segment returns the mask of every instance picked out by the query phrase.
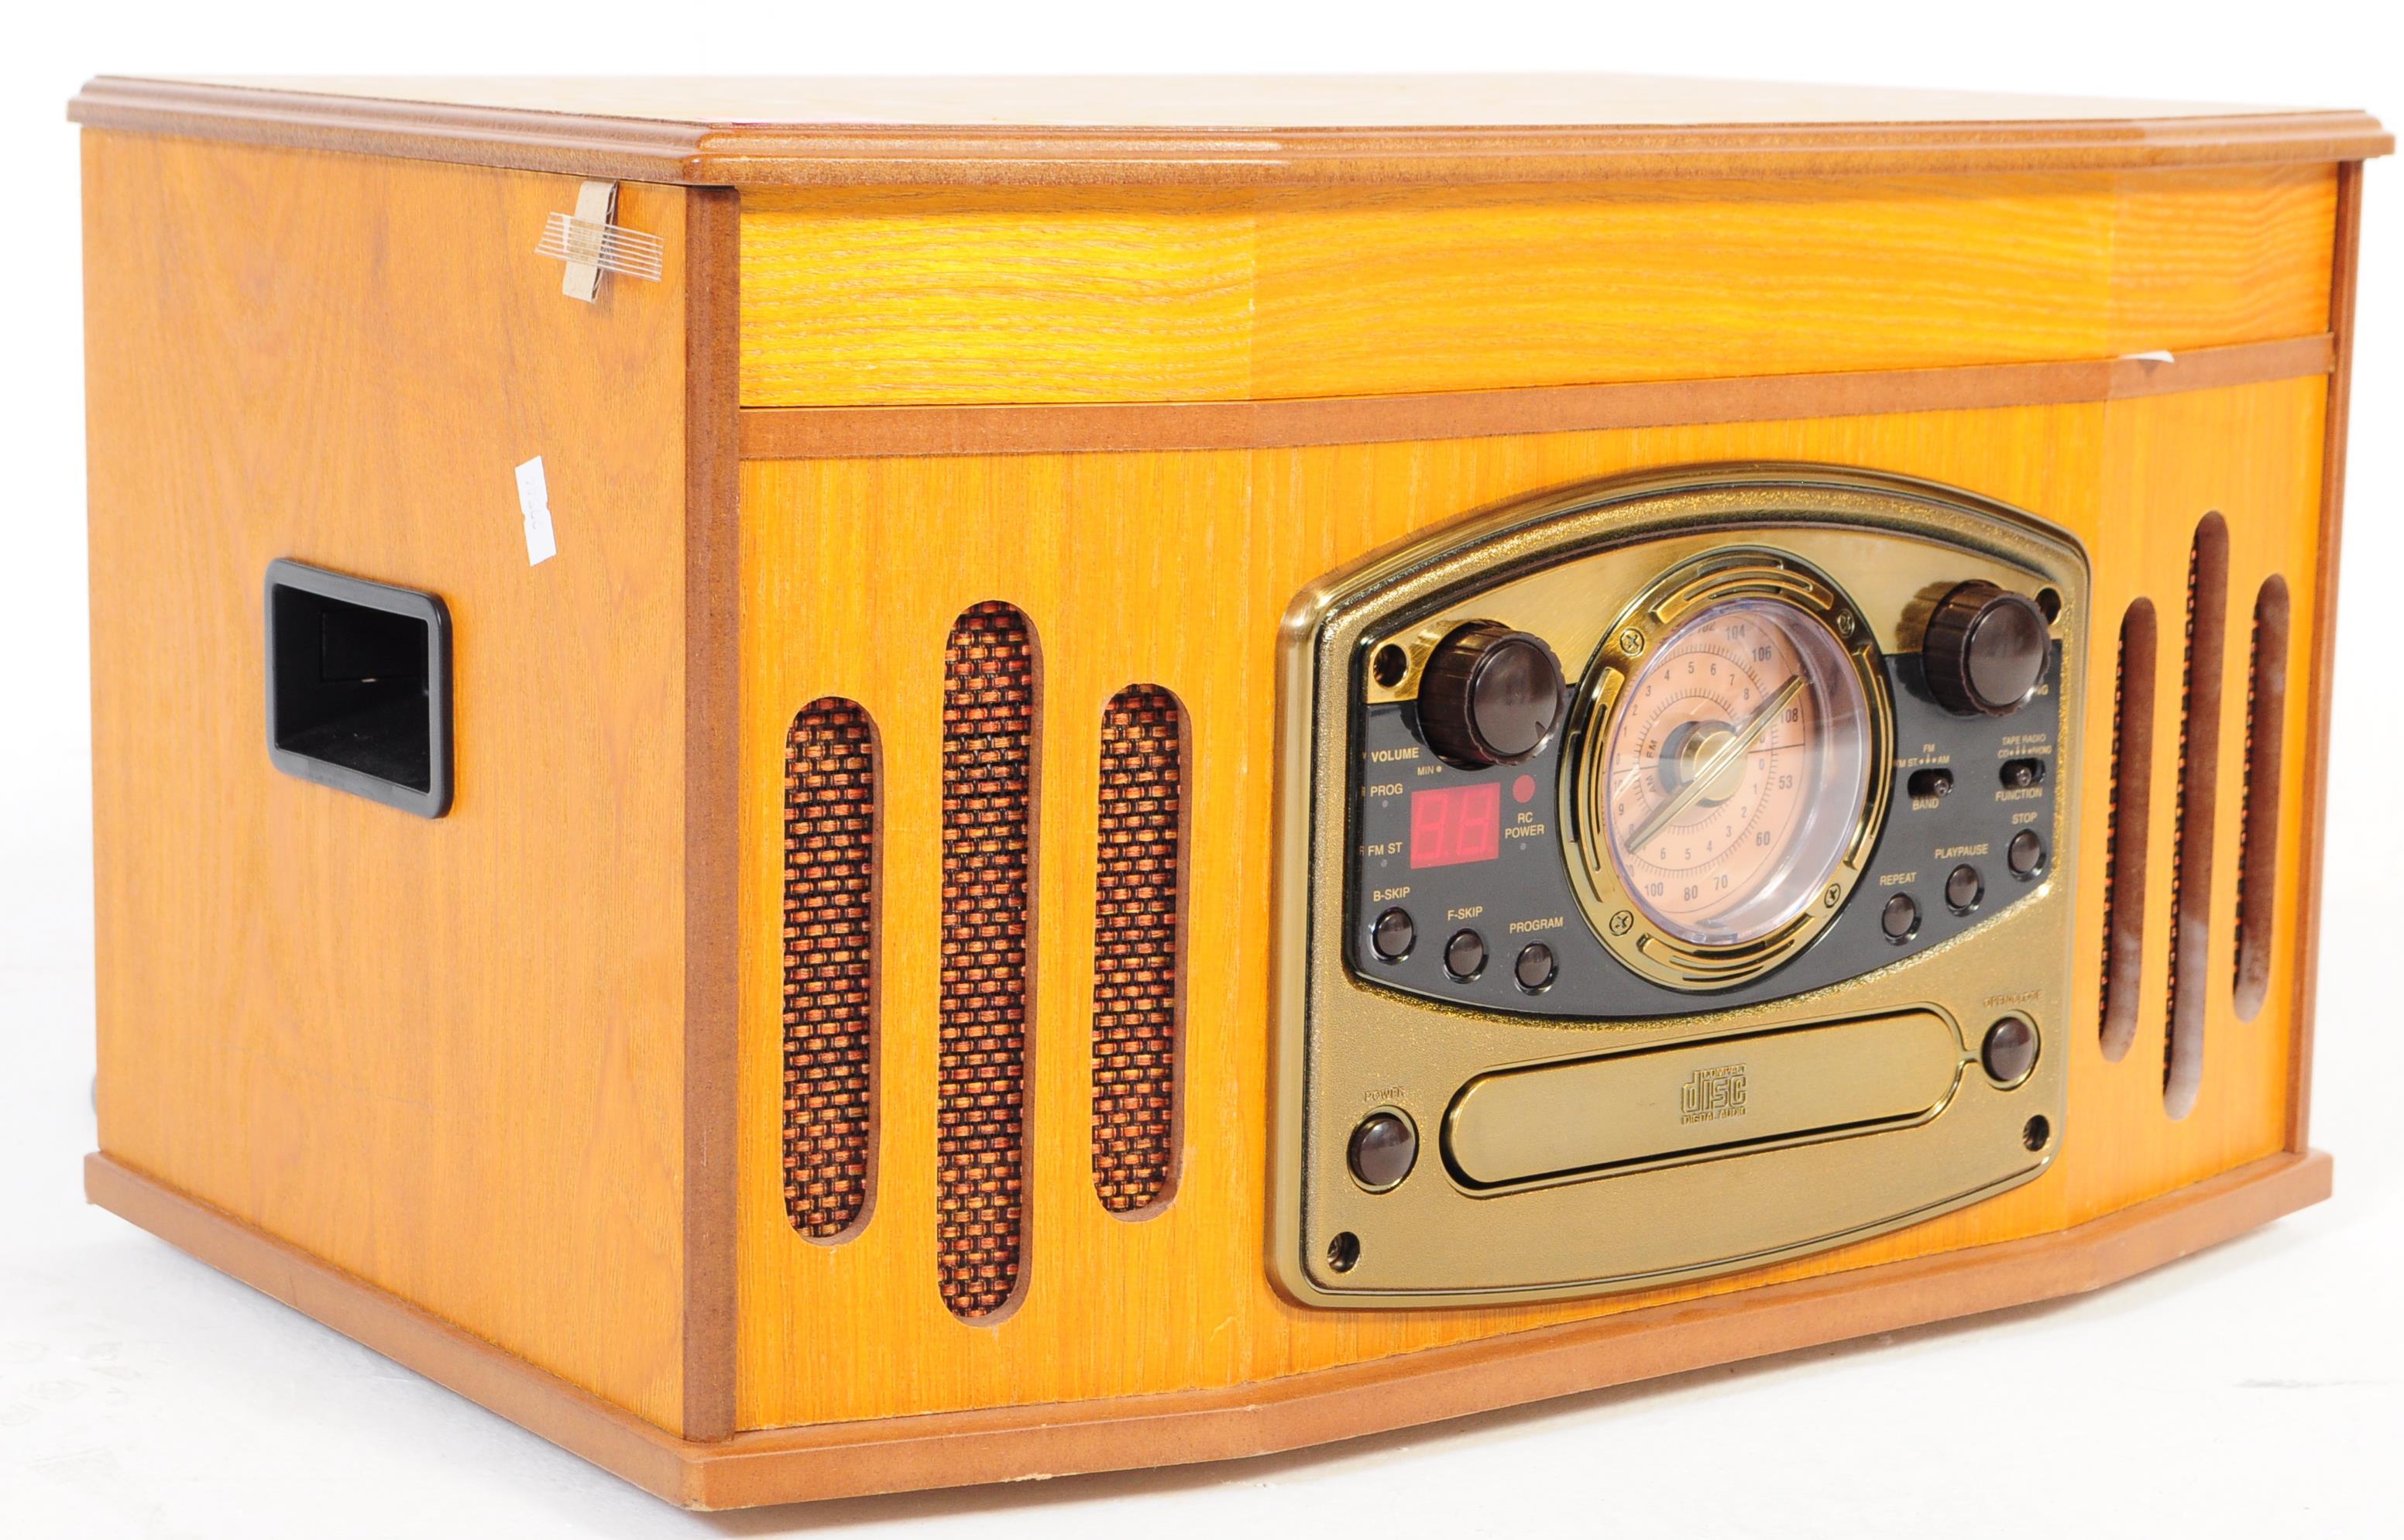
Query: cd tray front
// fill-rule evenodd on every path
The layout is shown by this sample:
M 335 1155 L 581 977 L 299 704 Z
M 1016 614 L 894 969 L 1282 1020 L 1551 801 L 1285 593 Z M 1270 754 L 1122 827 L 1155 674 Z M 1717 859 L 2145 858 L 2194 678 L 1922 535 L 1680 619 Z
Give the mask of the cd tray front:
M 1891 1130 L 1932 1118 L 1952 1095 L 1968 1059 L 1954 1025 L 1931 1010 L 1915 1010 L 1870 1020 L 1771 1032 L 1484 1075 L 1469 1082 L 1450 1104 L 1444 1125 L 1445 1157 L 1464 1186 L 1488 1188 L 1698 1159 L 1738 1151 Z

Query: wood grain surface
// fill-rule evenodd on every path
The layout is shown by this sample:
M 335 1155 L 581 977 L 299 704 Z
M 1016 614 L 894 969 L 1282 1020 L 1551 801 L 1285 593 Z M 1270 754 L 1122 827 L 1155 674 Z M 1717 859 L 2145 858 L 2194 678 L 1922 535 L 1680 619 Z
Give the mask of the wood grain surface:
M 2300 780 L 2287 783 L 2299 788 L 2302 841 L 2295 854 L 2299 935 L 2292 968 L 2297 1039 L 2289 1074 L 2288 1149 L 2309 1147 L 2319 958 L 2322 864 L 2326 849 L 2327 770 L 2337 630 L 2338 570 L 2343 521 L 2347 432 L 2362 220 L 2363 166 L 2357 162 L 2340 167 L 2339 215 L 2334 243 L 2330 324 L 2337 344 L 2325 423 L 2323 474 L 2314 579 L 2321 600 L 2310 612 L 2294 611 L 2291 620 L 2309 615 L 2305 674 L 2290 686 L 2311 695 Z
M 2308 336 L 2327 329 L 2336 174 L 2322 165 L 2108 173 L 1669 180 L 1610 186 L 1223 189 L 768 189 L 745 195 L 743 400 L 748 407 L 933 403 L 1268 400 L 2115 358 Z
M 85 1163 L 90 1199 L 253 1286 L 661 1497 L 691 1508 L 730 1508 L 1246 1457 L 1339 1440 L 2093 1290 L 2197 1252 L 2329 1196 L 2330 1159 L 2313 1152 L 2279 1155 L 2063 1232 L 1769 1286 L 1749 1293 L 1428 1351 L 1406 1358 L 1294 1376 L 1267 1385 L 907 1417 L 740 1435 L 715 1444 L 678 1439 L 231 1215 L 96 1155 Z
M 2327 334 L 2199 349 L 2170 355 L 1944 368 L 1635 382 L 1605 384 L 1276 401 L 746 408 L 741 411 L 741 452 L 748 460 L 1287 448 L 1954 409 L 2095 403 L 2331 374 L 2336 355 L 2334 338 Z
M 2285 576 L 2298 622 L 2317 614 L 2325 597 L 2318 556 L 2327 381 L 2300 381 L 2110 404 L 2104 412 L 2102 523 L 2084 534 L 2093 564 L 2093 627 L 2104 642 L 2092 649 L 2086 743 L 2109 744 L 2117 634 L 2128 604 L 2140 594 L 2153 601 L 2159 624 L 2147 906 L 2133 1047 L 2117 1063 L 2101 1066 L 2095 1018 L 2076 1023 L 2070 1111 L 2068 1214 L 2076 1221 L 2287 1146 L 2290 1078 L 2301 1020 L 2294 1006 L 2307 936 L 2300 927 L 2307 798 L 2292 791 L 2280 806 L 2270 954 L 2271 1005 L 2248 1022 L 2236 1020 L 2234 955 L 2245 760 L 2249 629 L 2258 587 L 2272 573 Z M 2175 1122 L 2165 1114 L 2162 1075 L 2171 963 L 2170 882 L 2176 846 L 2187 566 L 2197 523 L 2218 511 L 2229 533 L 2229 572 L 2207 944 L 2202 1083 L 2197 1110 Z M 2081 881 L 2078 895 L 2078 991 L 2091 1006 L 2100 997 L 2104 931 L 2102 881 Z M 2285 701 L 2281 784 L 2302 787 L 2314 703 L 2291 687 Z M 2103 872 L 2107 776 L 2094 776 L 2081 824 L 2081 874 Z
M 682 1431 L 692 1438 L 722 1437 L 734 1431 L 735 1409 L 734 1351 L 736 1304 L 734 1244 L 736 1183 L 732 1114 L 735 1075 L 738 899 L 734 842 L 740 781 L 738 689 L 739 413 L 735 382 L 739 333 L 738 200 L 726 189 L 695 188 L 685 194 L 684 544 L 684 872 L 683 1250 L 684 1254 Z
M 668 1429 L 685 1425 L 687 837 L 710 811 L 689 801 L 714 771 L 686 764 L 687 697 L 686 192 L 628 186 L 618 216 L 665 243 L 663 283 L 608 282 L 592 306 L 561 296 L 559 264 L 535 255 L 547 215 L 576 204 L 566 178 L 91 132 L 85 140 L 101 1149 Z M 441 595 L 454 622 L 457 799 L 432 822 L 279 773 L 265 752 L 261 596 L 267 562 L 279 556 Z M 512 468 L 544 458 L 560 554 L 529 566 Z
M 936 186 L 1218 185 L 1317 186 L 1561 181 L 1660 176 L 1858 174 L 1907 170 L 1949 173 L 2337 160 L 2387 153 L 2394 141 L 2365 113 L 1640 77 L 1529 75 L 1474 76 L 1111 77 L 889 79 L 93 78 L 74 100 L 70 117 L 88 125 L 692 185 Z
M 2309 158 L 2384 148 L 2368 119 L 2302 116 L 1831 122 L 1308 126 L 703 123 L 609 116 L 602 100 L 428 87 L 418 104 L 264 88 L 99 82 L 81 118 L 250 143 L 96 129 L 85 136 L 100 1037 L 98 1199 L 664 1494 L 706 1506 L 1261 1451 L 2092 1285 L 2325 1194 L 2327 1161 L 2303 1150 L 2320 782 L 2358 174 Z M 2111 743 L 2111 636 L 2140 594 L 2162 618 L 2155 742 L 2176 743 L 2187 546 L 2206 511 L 2229 522 L 2231 617 L 2281 575 L 2314 672 L 2286 694 L 2268 1005 L 2242 1024 L 2230 1009 L 2241 797 L 2219 798 L 2202 1095 L 2183 1120 L 2161 1103 L 2169 915 L 2148 907 L 2135 1052 L 2105 1063 L 2094 1022 L 2104 945 L 2101 881 L 2079 882 L 2078 1019 L 2047 1038 L 2071 1062 L 2069 1138 L 2043 1179 L 1927 1224 L 1772 1269 L 1610 1298 L 1427 1311 L 1307 1311 L 1275 1294 L 1264 1271 L 1276 627 L 1303 585 L 1387 542 L 1510 497 L 1617 473 L 1743 458 L 1816 461 L 1928 478 L 2036 511 L 2084 541 L 2095 562 L 2087 744 Z M 1042 659 L 1029 1243 L 1023 1302 L 999 1322 L 957 1319 L 936 1291 L 934 1202 L 943 639 L 957 615 L 986 599 L 1023 609 Z M 839 1245 L 812 1245 L 786 1221 L 781 1164 L 782 751 L 795 710 L 827 694 L 860 701 L 881 737 L 878 1188 L 871 1219 Z M 1099 714 L 1129 684 L 1172 690 L 1189 715 L 1182 1158 L 1174 1201 L 1129 1224 L 1095 1200 L 1088 1142 Z M 263 749 L 260 576 L 276 556 L 440 593 L 456 627 L 457 803 L 431 823 L 275 773 Z M 568 301 L 535 241 L 576 193 L 569 176 L 436 163 L 473 160 L 761 187 L 622 186 L 618 218 L 664 241 L 667 277 Z M 526 565 L 511 469 L 544 456 L 561 554 Z M 2243 783 L 2246 645 L 2227 647 L 2219 782 Z M 2177 767 L 2156 755 L 2150 858 L 2165 897 Z M 2101 873 L 2109 777 L 2090 763 L 2077 867 Z
M 1291 595 L 1316 576 L 1408 533 L 1518 494 L 1623 471 L 1750 458 L 1814 461 L 1926 477 L 2040 512 L 2097 550 L 2103 634 L 2135 590 L 2181 614 L 2187 537 L 2207 506 L 2231 520 L 2233 581 L 2246 596 L 2266 569 L 2286 572 L 2299 620 L 2319 602 L 2313 576 L 2326 378 L 2307 378 L 2102 403 L 1275 450 L 751 462 L 744 467 L 743 986 L 740 1420 L 745 1428 L 1234 1385 L 2047 1231 L 2285 1147 L 2296 906 L 2281 901 L 2271 1008 L 2237 1028 L 2218 990 L 2201 1106 L 2181 1123 L 2162 1114 L 2159 1000 L 2147 1000 L 2142 1050 L 2106 1065 L 2096 1036 L 2103 936 L 2099 883 L 2081 883 L 2077 981 L 2084 1014 L 2049 1035 L 2046 1051 L 2071 1054 L 2072 1131 L 2052 1172 L 2029 1186 L 1897 1234 L 1740 1277 L 1600 1299 L 1474 1310 L 1349 1312 L 1300 1309 L 1275 1294 L 1262 1272 L 1270 964 L 1260 917 L 1273 900 L 1269 801 L 1276 626 Z M 777 1161 L 781 746 L 794 710 L 824 694 L 860 701 L 881 733 L 885 924 L 893 936 L 931 935 L 940 900 L 935 844 L 942 638 L 951 617 L 982 599 L 1006 599 L 1028 615 L 1045 659 L 1038 1021 L 1033 1036 L 1033 1238 L 1025 1300 L 1001 1325 L 971 1327 L 948 1316 L 932 1285 L 934 961 L 929 949 L 888 949 L 882 978 L 880 1195 L 872 1223 L 843 1246 L 811 1246 L 784 1223 Z M 1186 1174 L 1176 1201 L 1143 1225 L 1121 1225 L 1094 1204 L 1085 1174 L 1097 753 L 1090 726 L 1111 693 L 1137 680 L 1173 689 L 1191 714 Z M 2080 869 L 2099 871 L 2107 775 L 2087 777 Z M 2214 915 L 2232 918 L 2236 802 L 2229 801 Z M 2225 694 L 2229 784 L 2242 769 L 2243 678 Z M 2111 650 L 2095 648 L 2088 695 L 2109 718 Z M 2148 958 L 2165 955 L 2167 915 L 2148 915 Z M 2177 691 L 2169 689 L 2158 739 L 2176 742 Z M 2287 742 L 2305 742 L 2301 691 L 2293 693 Z M 2084 741 L 2109 744 L 2108 719 Z

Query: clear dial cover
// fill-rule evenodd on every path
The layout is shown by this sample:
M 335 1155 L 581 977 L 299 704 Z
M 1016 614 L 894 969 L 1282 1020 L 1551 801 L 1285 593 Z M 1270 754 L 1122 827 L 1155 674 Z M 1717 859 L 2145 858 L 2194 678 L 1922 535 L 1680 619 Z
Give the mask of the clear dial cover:
M 1612 706 L 1604 750 L 1606 844 L 1621 880 L 1642 911 L 1666 933 L 1698 946 L 1740 946 L 1775 932 L 1815 901 L 1852 842 L 1865 795 L 1872 737 L 1868 701 L 1844 645 L 1821 619 L 1793 604 L 1768 597 L 1742 597 L 1710 605 L 1674 627 L 1634 671 Z

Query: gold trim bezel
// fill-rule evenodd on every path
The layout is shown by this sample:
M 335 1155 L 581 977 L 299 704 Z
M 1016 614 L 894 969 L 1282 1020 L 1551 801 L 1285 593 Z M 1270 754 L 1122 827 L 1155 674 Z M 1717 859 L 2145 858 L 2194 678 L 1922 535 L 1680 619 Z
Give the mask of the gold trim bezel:
M 1892 788 L 1894 733 L 1893 706 L 1873 628 L 1837 582 L 1790 553 L 1754 546 L 1701 557 L 1664 571 L 1614 620 L 1579 691 L 1564 758 L 1559 813 L 1575 893 L 1597 936 L 1624 966 L 1656 983 L 1684 992 L 1735 988 L 1761 978 L 1797 954 L 1842 913 L 1882 828 Z M 1608 831 L 1595 791 L 1606 782 L 1600 762 L 1619 693 L 1688 617 L 1711 605 L 1746 597 L 1783 604 L 1824 630 L 1852 668 L 1864 697 L 1868 736 L 1866 785 L 1836 867 L 1820 894 L 1770 933 L 1748 941 L 1718 946 L 1689 942 L 1650 921 L 1610 857 Z
M 1282 1296 L 1307 1308 L 1421 1309 L 1564 1298 L 1646 1288 L 1768 1265 L 1930 1219 L 2038 1178 L 2069 1140 L 2067 1055 L 2045 1052 L 2024 1086 L 2006 1092 L 1970 1074 L 1939 1117 L 1892 1132 L 1807 1140 L 1754 1154 L 1485 1191 L 1467 1190 L 1425 1149 L 1412 1176 L 1382 1194 L 1360 1191 L 1344 1166 L 1349 1131 L 1372 1104 L 1401 1108 L 1429 1138 L 1458 1088 L 1481 1072 L 1929 1007 L 1962 1024 L 1965 1042 L 1998 1007 L 2029 1015 L 2055 1047 L 2076 1016 L 2073 955 L 2090 566 L 2076 537 L 2042 519 L 1969 492 L 1908 478 L 1806 463 L 1689 465 L 1578 483 L 1433 525 L 1332 571 L 1296 594 L 1279 628 L 1266 1271 Z M 1461 618 L 1497 617 L 1544 636 L 1565 660 L 1588 669 L 1607 638 L 1600 628 L 1656 576 L 1718 550 L 1768 544 L 1843 578 L 1883 653 L 1917 651 L 1934 591 L 1965 575 L 2059 590 L 2058 767 L 2048 835 L 2057 857 L 2028 895 L 1981 930 L 1842 982 L 1732 1007 L 1698 994 L 1687 1014 L 1627 1020 L 1531 1017 L 1407 995 L 1354 974 L 1349 963 L 1351 738 L 1362 705 L 1413 699 L 1427 652 Z M 1897 538 L 1948 551 L 1940 572 L 1864 559 Z M 1364 1248 L 1355 1269 L 1331 1273 L 1318 1253 L 1349 1229 Z M 1410 667 L 1390 687 L 1366 677 L 1376 647 L 1403 646 Z M 2020 1135 L 2032 1112 L 2057 1131 L 2041 1151 L 2026 1151 Z

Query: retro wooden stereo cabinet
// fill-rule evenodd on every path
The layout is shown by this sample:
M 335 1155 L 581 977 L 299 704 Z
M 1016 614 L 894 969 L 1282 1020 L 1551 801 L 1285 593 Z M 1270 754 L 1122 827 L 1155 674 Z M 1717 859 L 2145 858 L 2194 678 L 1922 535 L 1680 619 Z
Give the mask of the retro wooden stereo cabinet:
M 2331 619 L 2360 168 L 2391 142 L 2365 115 L 1535 76 L 1483 79 L 678 82 L 96 80 L 83 90 L 101 1061 L 92 1200 L 667 1499 L 715 1507 L 1239 1455 L 1298 1446 L 2099 1286 L 2326 1196 L 2307 1120 Z

